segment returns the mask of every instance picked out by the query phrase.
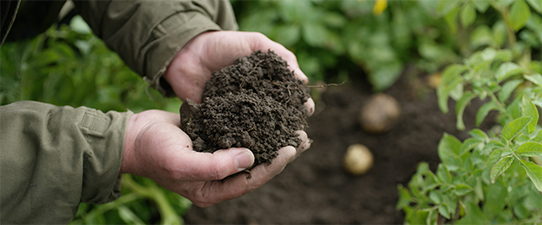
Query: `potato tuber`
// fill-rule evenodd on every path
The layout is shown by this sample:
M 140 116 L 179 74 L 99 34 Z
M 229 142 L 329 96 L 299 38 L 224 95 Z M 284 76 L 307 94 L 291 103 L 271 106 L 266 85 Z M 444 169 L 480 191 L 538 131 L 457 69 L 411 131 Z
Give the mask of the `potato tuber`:
M 359 144 L 355 144 L 348 147 L 347 152 L 346 152 L 343 164 L 345 170 L 353 175 L 362 175 L 369 171 L 368 170 L 372 168 L 373 164 L 373 155 L 366 146 Z
M 388 131 L 395 125 L 399 118 L 401 111 L 399 104 L 393 97 L 386 94 L 379 94 L 372 96 L 362 109 L 360 115 L 360 122 L 361 126 L 366 132 L 373 133 L 382 133 Z

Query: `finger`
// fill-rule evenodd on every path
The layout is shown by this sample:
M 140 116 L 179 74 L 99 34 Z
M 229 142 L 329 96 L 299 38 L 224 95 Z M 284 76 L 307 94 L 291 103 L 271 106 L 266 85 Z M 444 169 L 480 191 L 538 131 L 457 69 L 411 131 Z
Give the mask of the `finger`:
M 297 79 L 301 80 L 305 85 L 308 84 L 309 79 L 308 78 L 301 70 L 300 68 L 295 68 L 294 71 L 294 73 Z
M 312 116 L 315 110 L 315 103 L 313 99 L 311 98 L 309 98 L 304 104 L 306 108 L 306 114 L 308 117 Z
M 252 152 L 245 148 L 233 148 L 229 149 L 219 150 L 211 154 L 207 153 L 191 151 L 185 151 L 178 163 L 180 171 L 178 177 L 183 179 L 185 181 L 206 181 L 221 180 L 231 175 L 244 170 L 252 166 L 254 162 L 254 156 Z
M 234 176 L 228 178 L 223 181 L 215 181 L 206 183 L 202 188 L 199 196 L 194 201 L 195 204 L 201 207 L 205 207 L 227 200 L 239 197 L 250 192 L 259 187 L 281 172 L 296 154 L 296 150 L 290 146 L 281 148 L 277 157 L 273 160 L 271 164 L 262 164 L 257 166 L 251 170 L 250 174 L 246 173 L 240 173 Z
M 296 156 L 295 155 L 296 159 L 300 154 L 309 149 L 312 143 L 312 141 L 308 136 L 306 132 L 300 130 L 296 131 L 296 132 L 301 140 L 301 142 L 297 149 Z

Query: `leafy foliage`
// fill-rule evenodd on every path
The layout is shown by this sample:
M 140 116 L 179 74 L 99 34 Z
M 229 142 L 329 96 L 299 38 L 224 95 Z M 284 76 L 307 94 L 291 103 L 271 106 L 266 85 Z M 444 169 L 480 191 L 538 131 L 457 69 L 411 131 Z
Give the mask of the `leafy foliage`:
M 75 17 L 68 26 L 53 27 L 34 39 L 15 43 L 5 43 L 0 49 L 0 106 L 22 100 L 33 100 L 58 105 L 69 105 L 74 107 L 85 106 L 105 111 L 113 110 L 138 112 L 148 109 L 161 109 L 177 113 L 181 103 L 179 99 L 164 99 L 158 92 L 147 88 L 147 84 L 125 65 L 116 53 L 109 51 L 103 42 L 93 35 L 84 21 L 79 17 Z M 183 197 L 162 188 L 149 179 L 125 175 L 122 182 L 123 196 L 114 202 L 102 205 L 81 204 L 77 215 L 71 224 L 148 224 L 161 222 L 163 224 L 179 224 L 183 222 L 181 217 L 192 203 Z
M 463 141 L 445 133 L 439 144 L 438 153 L 442 162 L 435 172 L 431 171 L 426 163 L 421 164 L 407 187 L 399 186 L 400 198 L 396 208 L 404 210 L 406 216 L 405 221 L 410 224 L 421 223 L 487 224 L 492 223 L 536 224 L 542 222 L 542 132 L 538 107 L 542 108 L 542 63 L 531 56 L 531 49 L 539 47 L 542 40 L 542 30 L 540 30 L 540 6 L 533 1 L 443 1 L 439 3 L 442 15 L 449 19 L 448 25 L 452 28 L 456 25 L 456 16 L 464 27 L 471 25 L 477 15 L 473 10 L 483 12 L 492 8 L 498 12 L 502 19 L 493 24 L 493 31 L 483 24 L 473 29 L 471 37 L 471 46 L 475 48 L 487 47 L 475 52 L 460 64 L 452 64 L 443 71 L 442 80 L 437 90 L 439 106 L 443 112 L 448 112 L 448 98 L 456 100 L 457 129 L 466 129 L 462 119 L 464 109 L 476 96 L 487 102 L 479 108 L 476 118 L 476 125 L 480 124 L 487 116 L 490 111 L 497 111 L 500 128 L 497 132 L 487 133 L 479 129 L 470 130 L 471 137 Z M 526 39 L 524 33 L 531 33 L 539 37 L 532 40 Z M 529 10 L 529 4 L 534 11 Z M 516 41 L 516 35 L 521 39 Z
M 443 20 L 438 19 L 436 1 L 388 1 L 384 0 L 350 1 L 292 1 L 284 0 L 282 1 L 235 1 L 233 5 L 237 15 L 241 30 L 261 32 L 294 52 L 302 69 L 312 81 L 336 78 L 342 81 L 352 65 L 363 68 L 375 91 L 382 91 L 392 85 L 398 78 L 407 64 L 415 64 L 421 71 L 435 72 L 442 66 L 460 60 L 454 48 L 460 40 L 453 39 Z

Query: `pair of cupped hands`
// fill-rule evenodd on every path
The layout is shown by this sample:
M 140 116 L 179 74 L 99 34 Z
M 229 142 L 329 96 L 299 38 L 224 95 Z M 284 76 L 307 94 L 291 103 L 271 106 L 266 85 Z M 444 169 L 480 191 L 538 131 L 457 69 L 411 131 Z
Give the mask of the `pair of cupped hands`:
M 192 150 L 192 141 L 180 128 L 180 118 L 178 114 L 157 110 L 149 110 L 132 115 L 129 120 L 125 137 L 123 157 L 120 173 L 127 173 L 150 178 L 162 186 L 187 198 L 199 207 L 204 207 L 241 196 L 259 187 L 281 172 L 289 162 L 293 161 L 296 157 L 310 147 L 310 141 L 304 131 L 297 131 L 302 141 L 297 149 L 291 146 L 284 147 L 278 150 L 278 155 L 269 165 L 265 164 L 259 165 L 251 169 L 251 177 L 241 174 L 231 176 L 252 166 L 254 162 L 254 154 L 247 148 L 234 148 L 219 150 L 213 153 L 202 153 Z M 203 32 L 191 40 L 174 56 L 163 77 L 171 86 L 178 97 L 183 100 L 189 98 L 200 104 L 206 81 L 210 79 L 211 73 L 221 68 L 232 64 L 237 58 L 248 55 L 257 50 L 267 51 L 272 50 L 289 63 L 289 70 L 293 70 L 297 78 L 307 83 L 308 79 L 299 68 L 295 55 L 284 47 L 259 33 L 228 31 Z M 308 117 L 314 110 L 314 101 L 310 98 L 305 104 Z

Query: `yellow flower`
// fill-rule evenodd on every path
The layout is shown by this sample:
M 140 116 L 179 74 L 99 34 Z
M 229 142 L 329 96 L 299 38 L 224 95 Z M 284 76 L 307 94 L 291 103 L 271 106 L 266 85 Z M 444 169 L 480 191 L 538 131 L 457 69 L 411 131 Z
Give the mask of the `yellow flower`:
M 379 15 L 386 9 L 387 5 L 387 0 L 376 0 L 373 10 L 373 14 L 375 15 Z

